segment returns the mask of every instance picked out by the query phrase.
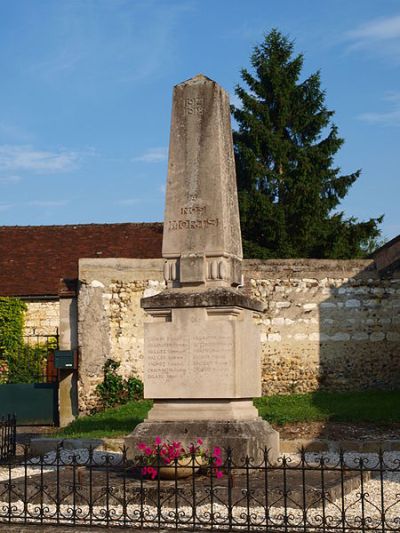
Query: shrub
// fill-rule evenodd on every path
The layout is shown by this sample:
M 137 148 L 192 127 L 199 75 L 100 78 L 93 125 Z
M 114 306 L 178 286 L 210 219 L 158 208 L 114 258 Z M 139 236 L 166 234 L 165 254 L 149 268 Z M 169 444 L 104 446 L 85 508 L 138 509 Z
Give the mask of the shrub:
M 127 379 L 125 379 L 117 373 L 120 363 L 108 358 L 103 367 L 104 375 L 103 382 L 96 386 L 96 392 L 104 409 L 127 403 L 129 401 L 143 399 L 143 382 L 138 378 L 133 376 Z
M 11 355 L 21 349 L 23 345 L 23 337 L 24 315 L 26 308 L 26 304 L 22 301 L 16 298 L 0 297 L 0 355 L 2 359 L 6 359 Z
M 41 382 L 46 372 L 48 349 L 47 344 L 38 344 L 36 345 L 24 345 L 17 351 L 9 355 L 7 359 L 9 368 L 8 373 L 8 383 L 30 383 Z

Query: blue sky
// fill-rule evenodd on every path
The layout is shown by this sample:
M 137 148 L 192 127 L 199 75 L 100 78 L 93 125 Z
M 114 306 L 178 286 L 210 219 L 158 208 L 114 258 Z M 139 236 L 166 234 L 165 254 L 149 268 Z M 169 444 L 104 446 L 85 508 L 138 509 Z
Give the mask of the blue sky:
M 276 27 L 295 41 L 296 51 L 305 53 L 304 77 L 320 68 L 328 106 L 336 112 L 334 120 L 346 142 L 335 160 L 345 174 L 362 167 L 363 173 L 341 206 L 346 215 L 366 219 L 384 214 L 383 235 L 389 239 L 400 233 L 399 199 L 400 101 L 400 0 L 16 0 L 0 0 L 0 225 L 21 225 L 161 221 L 163 216 L 172 86 L 201 72 L 217 81 L 233 95 L 242 67 L 248 67 L 252 49 L 272 27 Z

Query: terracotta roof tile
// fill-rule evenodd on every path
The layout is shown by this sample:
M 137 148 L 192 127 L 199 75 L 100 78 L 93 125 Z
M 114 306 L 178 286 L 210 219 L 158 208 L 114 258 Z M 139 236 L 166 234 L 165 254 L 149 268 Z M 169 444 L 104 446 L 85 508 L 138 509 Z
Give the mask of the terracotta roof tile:
M 162 235 L 162 223 L 123 223 L 121 224 L 90 224 L 47 226 L 0 226 L 0 296 L 49 296 L 58 295 L 60 288 L 60 280 L 64 278 L 71 280 L 78 279 L 78 258 L 105 257 L 138 258 L 154 258 L 161 257 Z

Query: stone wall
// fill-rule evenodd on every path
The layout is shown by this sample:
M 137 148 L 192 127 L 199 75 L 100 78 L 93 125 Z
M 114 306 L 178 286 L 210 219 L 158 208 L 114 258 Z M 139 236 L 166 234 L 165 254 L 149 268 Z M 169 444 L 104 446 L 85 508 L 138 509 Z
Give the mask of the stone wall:
M 24 335 L 31 336 L 54 335 L 57 331 L 59 327 L 59 299 L 55 300 L 24 300 L 27 305 L 27 310 L 25 314 L 25 322 Z
M 78 389 L 79 407 L 81 411 L 87 411 L 96 406 L 95 386 L 102 380 L 102 370 L 106 359 L 111 358 L 121 363 L 120 372 L 126 377 L 133 375 L 143 379 L 143 333 L 144 313 L 140 307 L 140 299 L 143 295 L 148 296 L 155 294 L 165 287 L 162 275 L 163 260 L 146 259 L 84 259 L 79 261 L 80 287 L 78 302 L 78 333 L 80 356 Z
M 321 387 L 332 390 L 346 390 L 373 387 L 392 388 L 400 385 L 400 274 L 381 280 L 372 261 L 281 260 L 277 261 L 249 261 L 244 261 L 245 289 L 266 303 L 266 312 L 262 315 L 255 315 L 262 343 L 263 389 L 264 394 L 311 391 Z M 126 376 L 130 375 L 143 376 L 143 328 L 144 314 L 140 307 L 140 297 L 157 293 L 165 287 L 162 277 L 163 260 L 107 259 L 86 259 L 80 261 L 80 277 L 81 285 L 78 304 L 80 359 L 79 382 L 80 411 L 87 411 L 96 405 L 95 385 L 102 380 L 102 368 L 108 356 L 121 362 L 121 373 Z
M 264 394 L 311 391 L 320 387 L 332 390 L 351 390 L 373 387 L 387 388 L 400 387 L 400 277 L 380 279 L 372 261 L 355 261 L 287 260 L 283 261 L 246 261 L 245 267 L 252 294 L 265 302 L 267 309 L 264 315 L 257 318 L 262 342 L 263 390 Z

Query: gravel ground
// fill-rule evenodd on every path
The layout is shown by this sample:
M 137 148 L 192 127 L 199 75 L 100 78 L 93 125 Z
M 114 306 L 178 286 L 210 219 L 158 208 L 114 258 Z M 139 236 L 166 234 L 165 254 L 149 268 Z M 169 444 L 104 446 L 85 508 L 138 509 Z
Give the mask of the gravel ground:
M 345 511 L 347 526 L 361 527 L 361 520 L 370 527 L 380 527 L 382 519 L 381 512 L 382 505 L 381 496 L 381 487 L 384 486 L 384 500 L 383 505 L 386 510 L 386 528 L 400 529 L 400 452 L 386 452 L 384 456 L 385 465 L 397 471 L 384 473 L 383 480 L 374 478 L 365 481 L 363 489 L 365 498 L 360 498 L 360 487 L 345 496 L 343 510 L 341 500 L 331 502 L 320 508 L 310 508 L 306 510 L 293 506 L 286 509 L 278 507 L 269 507 L 269 517 L 265 517 L 265 509 L 261 507 L 251 507 L 251 522 L 259 527 L 265 526 L 267 518 L 270 526 L 277 525 L 287 522 L 289 526 L 304 524 L 304 518 L 309 525 L 318 526 L 324 523 L 329 527 L 340 526 L 342 522 L 342 511 Z M 152 506 L 128 505 L 127 514 L 134 522 L 138 522 L 141 512 L 149 519 L 157 520 L 157 508 Z M 346 465 L 357 467 L 359 457 L 363 457 L 366 469 L 378 464 L 377 454 L 366 454 L 346 453 L 345 458 Z M 88 460 L 88 450 L 62 450 L 61 459 L 64 464 L 72 463 L 83 464 Z M 2 467 L 0 471 L 0 484 L 25 475 L 25 467 L 16 467 L 11 470 L 11 479 L 9 469 Z M 44 505 L 42 510 L 38 504 L 28 504 L 27 509 L 34 516 L 39 516 L 43 511 L 47 516 L 52 515 L 57 516 L 56 505 Z M 227 529 L 224 525 L 228 517 L 226 506 L 214 504 L 213 509 L 215 524 L 221 523 L 221 529 Z M 161 522 L 165 527 L 175 527 L 176 509 L 163 507 Z M 96 464 L 118 462 L 120 455 L 116 453 L 94 452 Z M 246 507 L 234 507 L 233 516 L 236 525 L 247 526 L 248 512 Z M 70 505 L 61 505 L 58 512 L 62 523 L 71 523 L 74 519 L 74 512 Z M 207 504 L 196 508 L 196 521 L 200 524 L 209 521 L 211 506 Z M 114 524 L 123 525 L 123 507 L 115 506 L 110 509 Z M 29 461 L 27 475 L 35 477 L 40 473 L 39 458 L 34 458 Z M 18 515 L 24 511 L 23 501 L 12 502 L 13 523 Z M 92 511 L 93 515 L 98 517 L 98 524 L 107 524 L 104 514 L 104 509 L 95 506 Z M 53 451 L 46 456 L 45 461 L 48 466 L 42 467 L 44 471 L 50 471 L 55 468 L 50 464 L 56 461 L 56 455 Z M 178 513 L 186 518 L 190 527 L 192 507 L 180 507 Z M 89 506 L 82 506 L 75 521 L 83 523 L 85 516 L 89 516 Z M 334 465 L 339 459 L 337 454 L 324 453 L 325 460 Z M 305 459 L 311 464 L 316 464 L 317 454 L 309 452 Z M 0 502 L 0 516 L 7 512 L 8 502 Z M 297 455 L 286 455 L 287 460 L 293 464 L 300 459 Z

